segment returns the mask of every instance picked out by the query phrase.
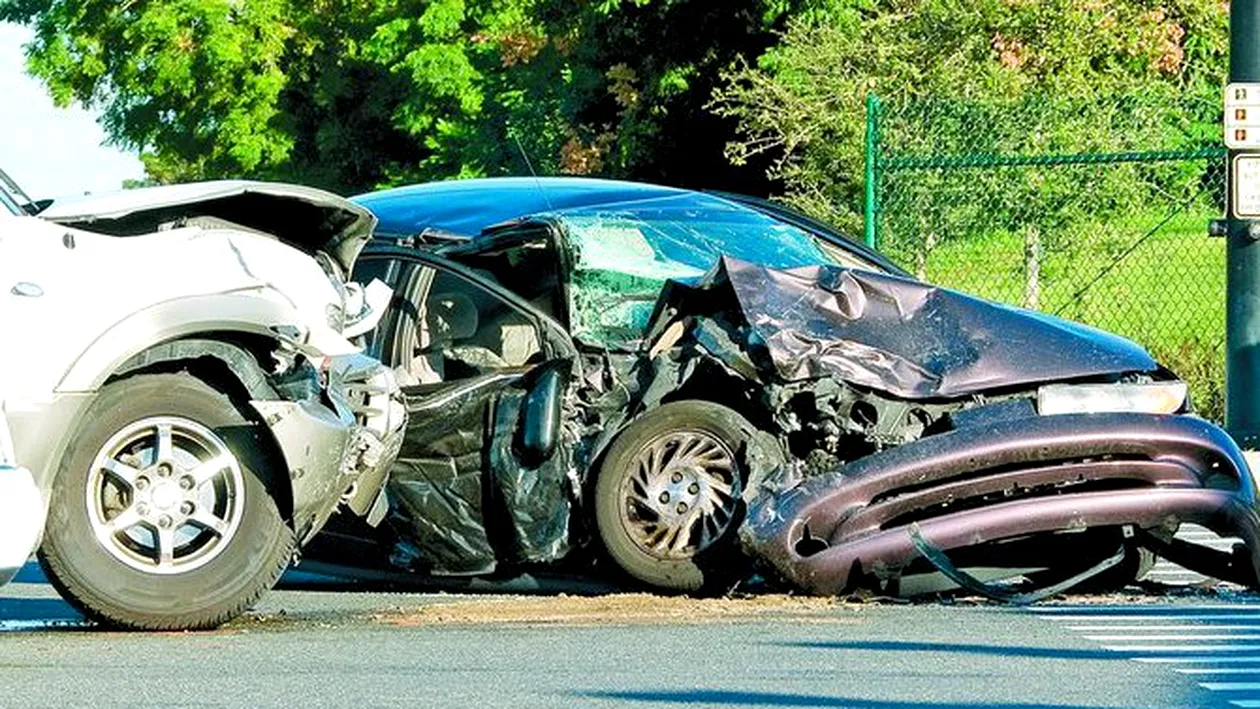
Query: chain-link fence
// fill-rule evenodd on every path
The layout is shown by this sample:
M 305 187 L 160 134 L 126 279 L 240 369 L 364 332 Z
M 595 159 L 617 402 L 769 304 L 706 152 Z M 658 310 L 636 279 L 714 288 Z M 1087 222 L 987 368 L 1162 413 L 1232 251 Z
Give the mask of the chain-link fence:
M 868 104 L 866 237 L 892 258 L 925 280 L 995 300 L 1048 312 L 1133 338 L 1189 381 L 1200 413 L 1219 420 L 1223 417 L 1225 270 L 1224 240 L 1208 238 L 1206 225 L 1224 212 L 1225 150 L 1201 139 L 1195 146 L 1196 110 L 1214 129 L 1216 117 L 1196 105 L 1179 114 L 1161 106 L 1156 127 L 1147 101 L 1121 97 L 1084 105 L 1059 102 L 1050 107 L 1035 100 L 1002 106 L 940 101 L 920 101 L 883 105 L 873 97 Z M 1168 121 L 1169 114 L 1187 116 L 1184 122 Z

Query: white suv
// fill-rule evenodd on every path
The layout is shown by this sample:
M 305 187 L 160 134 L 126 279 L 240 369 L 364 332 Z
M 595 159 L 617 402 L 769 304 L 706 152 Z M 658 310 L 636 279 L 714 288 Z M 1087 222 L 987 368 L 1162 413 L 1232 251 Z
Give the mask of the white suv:
M 242 612 L 276 581 L 302 544 L 313 538 L 339 504 L 377 523 L 388 509 L 381 490 L 401 440 L 405 414 L 391 371 L 361 353 L 355 338 L 374 327 L 390 291 L 347 284 L 346 276 L 376 223 L 370 212 L 328 192 L 290 185 L 233 181 L 150 188 L 48 206 L 35 206 L 6 177 L 0 183 L 0 285 L 0 325 L 8 335 L 0 354 L 0 388 L 17 461 L 30 470 L 49 507 L 39 558 L 54 585 L 88 616 L 110 625 L 154 630 L 214 627 Z

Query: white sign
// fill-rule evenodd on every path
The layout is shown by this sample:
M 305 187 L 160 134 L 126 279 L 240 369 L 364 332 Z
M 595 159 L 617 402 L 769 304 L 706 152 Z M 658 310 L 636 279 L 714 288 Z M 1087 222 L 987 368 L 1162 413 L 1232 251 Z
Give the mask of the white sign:
M 1233 193 L 1234 216 L 1238 218 L 1260 218 L 1260 155 L 1245 155 L 1239 155 L 1234 159 L 1231 182 Z
M 1224 94 L 1224 139 L 1227 147 L 1233 149 L 1243 149 L 1260 148 L 1260 83 L 1232 83 L 1226 86 Z

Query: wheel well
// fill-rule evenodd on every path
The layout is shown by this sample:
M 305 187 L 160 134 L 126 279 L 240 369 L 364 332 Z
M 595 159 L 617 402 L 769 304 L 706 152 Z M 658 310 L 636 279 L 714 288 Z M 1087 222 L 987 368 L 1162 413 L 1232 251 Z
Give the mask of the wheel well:
M 723 373 L 714 373 L 689 378 L 682 386 L 662 397 L 661 404 L 690 400 L 704 401 L 725 407 L 739 414 L 755 427 L 764 431 L 774 431 L 771 414 L 757 390 L 745 379 Z
M 244 417 L 258 425 L 260 433 L 255 439 L 266 464 L 257 471 L 285 520 L 292 523 L 294 506 L 292 488 L 287 475 L 282 473 L 285 458 L 276 440 L 256 409 L 249 403 L 253 400 L 281 398 L 267 379 L 267 374 L 260 363 L 270 356 L 277 344 L 263 337 L 239 333 L 211 333 L 154 345 L 130 358 L 106 380 L 107 384 L 146 374 L 171 373 L 186 373 L 226 396 Z

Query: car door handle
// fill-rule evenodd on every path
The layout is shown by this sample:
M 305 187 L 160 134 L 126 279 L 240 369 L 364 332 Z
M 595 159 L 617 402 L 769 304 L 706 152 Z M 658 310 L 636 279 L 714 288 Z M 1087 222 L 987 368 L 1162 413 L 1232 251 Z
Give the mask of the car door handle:
M 43 289 L 36 283 L 23 281 L 15 284 L 10 291 L 12 295 L 25 297 L 41 297 L 44 293 Z

